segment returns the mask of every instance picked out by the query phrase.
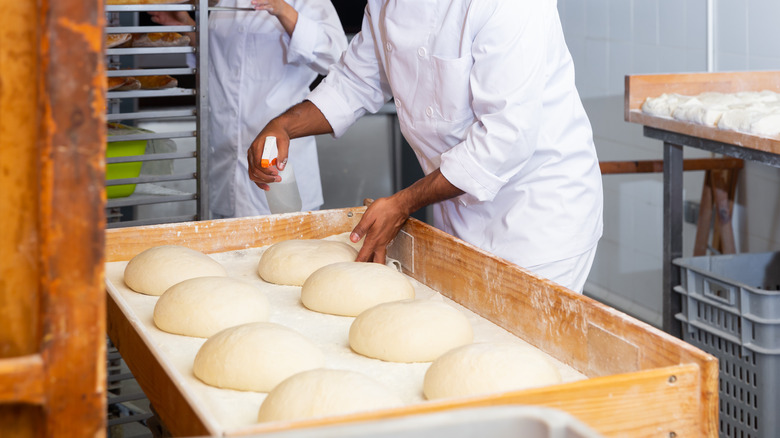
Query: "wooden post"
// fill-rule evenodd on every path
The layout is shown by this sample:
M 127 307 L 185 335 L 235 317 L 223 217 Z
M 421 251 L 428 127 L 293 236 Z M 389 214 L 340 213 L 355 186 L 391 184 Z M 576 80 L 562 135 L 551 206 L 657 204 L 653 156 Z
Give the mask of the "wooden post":
M 106 396 L 105 369 L 104 233 L 105 125 L 104 20 L 101 0 L 54 0 L 24 1 L 0 0 L 0 139 L 0 213 L 3 237 L 0 241 L 0 385 L 0 435 L 18 437 L 92 437 L 105 435 Z

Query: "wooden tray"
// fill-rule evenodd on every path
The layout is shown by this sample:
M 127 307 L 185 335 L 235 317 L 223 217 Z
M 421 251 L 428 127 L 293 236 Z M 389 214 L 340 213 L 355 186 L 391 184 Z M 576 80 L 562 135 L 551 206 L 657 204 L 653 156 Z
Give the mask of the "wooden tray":
M 514 404 L 542 405 L 567 411 L 606 436 L 640 437 L 644 436 L 713 437 L 717 436 L 717 362 L 715 358 L 678 339 L 615 310 L 544 279 L 416 220 L 410 219 L 389 250 L 389 256 L 400 261 L 405 273 L 586 375 L 590 379 L 559 385 L 487 396 L 411 405 L 402 408 L 290 423 L 260 423 L 250 433 L 256 433 L 378 419 L 469 407 Z M 114 229 L 107 231 L 106 262 L 123 261 L 152 246 L 176 243 L 207 253 L 258 247 L 293 238 L 319 238 L 348 231 L 356 224 L 364 207 L 282 215 Z M 176 435 L 194 436 L 210 434 L 209 428 L 156 358 L 156 353 L 143 342 L 122 309 L 108 296 L 108 333 L 166 426 Z
M 647 97 L 658 97 L 665 93 L 676 93 L 686 95 L 695 95 L 705 92 L 714 92 L 731 93 L 743 91 L 761 91 L 766 90 L 780 92 L 780 72 L 774 71 L 758 72 L 705 73 L 645 75 L 629 75 L 625 77 L 625 94 L 624 115 L 626 121 L 656 128 L 743 147 L 780 154 L 780 138 L 764 137 L 702 125 L 646 114 L 641 111 L 641 107 Z

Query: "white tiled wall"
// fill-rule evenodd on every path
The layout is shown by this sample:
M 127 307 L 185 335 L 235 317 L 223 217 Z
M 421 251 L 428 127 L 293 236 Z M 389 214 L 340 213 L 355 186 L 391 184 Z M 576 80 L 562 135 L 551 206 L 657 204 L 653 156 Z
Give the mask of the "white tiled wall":
M 662 146 L 659 141 L 643 138 L 641 126 L 625 123 L 623 113 L 624 76 L 628 74 L 646 74 L 707 71 L 707 0 L 559 0 L 558 5 L 566 37 L 577 70 L 577 85 L 592 123 L 600 160 L 662 159 Z M 585 292 L 654 324 L 660 325 L 662 270 L 661 266 L 662 214 L 661 175 L 604 175 L 605 231 Z M 716 71 L 761 70 L 780 70 L 780 0 L 715 0 L 714 47 L 714 63 Z M 736 217 L 738 247 L 743 252 L 780 251 L 780 170 L 755 163 L 747 163 L 739 184 Z M 691 172 L 684 175 L 685 198 L 699 201 L 702 173 Z M 684 256 L 691 256 L 694 225 L 684 225 Z M 686 147 L 685 158 L 710 156 L 705 152 Z

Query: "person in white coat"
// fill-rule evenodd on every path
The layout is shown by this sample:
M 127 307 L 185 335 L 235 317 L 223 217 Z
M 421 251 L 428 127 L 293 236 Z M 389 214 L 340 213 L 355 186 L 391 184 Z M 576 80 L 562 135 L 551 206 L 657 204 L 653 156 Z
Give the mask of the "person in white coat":
M 361 32 L 353 39 L 341 62 L 332 66 L 328 77 L 302 102 L 268 124 L 258 135 L 249 151 L 249 178 L 261 187 L 280 178 L 277 171 L 259 166 L 265 136 L 276 135 L 281 156 L 295 153 L 296 144 L 288 145 L 285 139 L 324 133 L 342 134 L 360 115 L 378 110 L 389 98 L 394 98 L 402 132 L 416 154 L 426 176 L 405 189 L 373 203 L 350 235 L 353 241 L 366 237 L 357 260 L 384 262 L 386 247 L 412 212 L 427 205 L 434 204 L 434 225 L 442 230 L 581 293 L 591 267 L 602 228 L 602 194 L 601 177 L 590 125 L 575 86 L 573 62 L 565 43 L 555 0 L 368 0 Z
M 255 7 L 256 11 L 211 11 L 209 17 L 209 134 L 208 173 L 209 207 L 213 217 L 238 217 L 270 214 L 265 193 L 247 179 L 247 149 L 259 130 L 274 118 L 308 95 L 310 85 L 319 74 L 326 74 L 330 65 L 337 61 L 347 46 L 347 39 L 334 7 L 329 0 L 221 0 L 216 6 L 229 7 Z M 323 200 L 315 138 L 307 137 L 293 140 L 294 148 L 289 158 L 295 162 L 298 187 L 304 211 L 319 209 Z M 153 22 L 165 25 L 194 24 L 187 12 L 150 12 Z

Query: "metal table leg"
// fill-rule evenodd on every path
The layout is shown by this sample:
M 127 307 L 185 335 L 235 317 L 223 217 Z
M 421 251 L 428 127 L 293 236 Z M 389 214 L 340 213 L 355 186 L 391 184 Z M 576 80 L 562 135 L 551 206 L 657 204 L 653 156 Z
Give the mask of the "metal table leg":
M 681 311 L 681 300 L 673 291 L 674 286 L 680 284 L 680 276 L 679 269 L 672 264 L 672 260 L 682 256 L 683 188 L 683 147 L 669 142 L 664 142 L 663 200 L 664 204 L 663 231 L 663 283 L 662 304 L 663 330 L 674 336 L 681 337 L 681 323 L 673 317 Z

